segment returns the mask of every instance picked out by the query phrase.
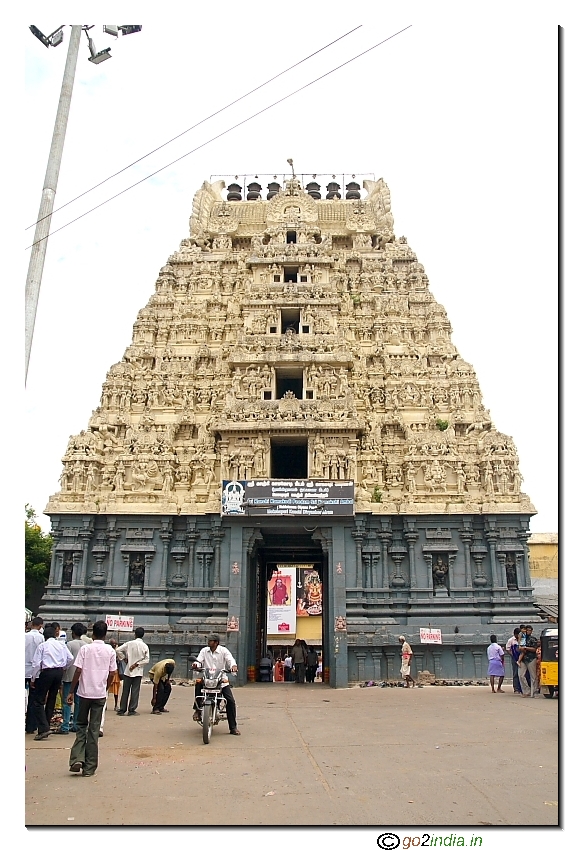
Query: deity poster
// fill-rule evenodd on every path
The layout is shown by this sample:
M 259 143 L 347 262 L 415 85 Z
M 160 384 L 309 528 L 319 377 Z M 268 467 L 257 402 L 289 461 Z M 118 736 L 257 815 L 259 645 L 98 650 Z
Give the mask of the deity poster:
M 296 628 L 296 569 L 287 565 L 277 565 L 277 569 L 267 583 L 267 635 L 282 635 L 295 634 Z
M 297 577 L 296 608 L 297 616 L 311 616 L 313 617 L 322 615 L 322 581 L 318 572 L 313 567 L 313 565 L 301 565 L 297 570 Z

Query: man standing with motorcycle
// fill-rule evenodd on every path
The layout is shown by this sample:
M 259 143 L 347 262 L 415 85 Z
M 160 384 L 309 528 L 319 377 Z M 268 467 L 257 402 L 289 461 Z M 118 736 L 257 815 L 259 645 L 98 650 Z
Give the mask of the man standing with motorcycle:
M 235 659 L 226 647 L 220 645 L 220 637 L 216 634 L 211 634 L 208 639 L 208 646 L 201 650 L 196 660 L 192 665 L 192 670 L 204 668 L 229 671 L 230 672 L 237 673 L 237 665 Z M 241 734 L 237 727 L 236 714 L 236 704 L 231 687 L 227 684 L 221 689 L 226 702 L 226 711 L 230 734 L 235 735 Z M 201 717 L 197 704 L 197 697 L 202 696 L 202 681 L 198 679 L 195 688 L 195 696 L 193 720 L 200 721 Z

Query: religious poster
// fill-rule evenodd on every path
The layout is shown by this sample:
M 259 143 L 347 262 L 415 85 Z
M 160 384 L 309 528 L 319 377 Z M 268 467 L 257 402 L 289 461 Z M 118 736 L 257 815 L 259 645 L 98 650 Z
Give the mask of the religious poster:
M 296 596 L 297 600 L 296 604 L 297 616 L 322 616 L 322 582 L 318 572 L 313 567 L 313 565 L 300 565 L 297 567 L 298 573 L 297 591 Z
M 296 568 L 278 564 L 276 569 L 267 584 L 267 635 L 280 635 L 295 634 L 296 628 Z

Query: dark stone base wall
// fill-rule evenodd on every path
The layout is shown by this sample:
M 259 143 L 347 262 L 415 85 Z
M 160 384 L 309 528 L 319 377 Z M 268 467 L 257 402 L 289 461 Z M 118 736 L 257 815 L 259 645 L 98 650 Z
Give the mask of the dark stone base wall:
M 486 650 L 491 632 L 504 642 L 521 621 L 539 622 L 534 604 L 528 564 L 528 515 L 393 516 L 378 514 L 359 514 L 349 519 L 326 520 L 326 525 L 309 531 L 321 554 L 325 593 L 324 666 L 329 668 L 331 686 L 344 687 L 357 681 L 399 678 L 400 672 L 399 634 L 405 634 L 415 651 L 415 670 L 428 669 L 438 677 L 474 679 L 487 675 Z M 200 650 L 210 632 L 217 631 L 235 655 L 241 672 L 237 684 L 245 684 L 247 668 L 255 664 L 256 567 L 258 551 L 277 535 L 307 534 L 297 518 L 261 521 L 204 516 L 155 516 L 53 515 L 54 552 L 49 582 L 40 609 L 41 615 L 69 628 L 74 621 L 91 622 L 120 612 L 145 628 L 153 662 L 166 657 L 176 658 L 176 676 L 189 676 L 189 657 Z M 441 628 L 443 645 L 420 645 L 419 627 Z M 227 621 L 235 618 L 240 630 L 227 632 Z M 448 568 L 436 575 L 439 561 Z M 119 640 L 132 638 L 130 633 L 120 633 Z

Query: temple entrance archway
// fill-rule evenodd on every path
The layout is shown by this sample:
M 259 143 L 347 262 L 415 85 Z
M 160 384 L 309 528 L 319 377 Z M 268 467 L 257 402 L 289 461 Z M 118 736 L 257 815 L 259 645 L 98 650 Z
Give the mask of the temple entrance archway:
M 263 532 L 252 553 L 251 574 L 254 580 L 255 593 L 250 594 L 250 636 L 249 657 L 251 666 L 255 665 L 258 681 L 260 659 L 269 653 L 274 660 L 287 654 L 297 638 L 304 640 L 309 647 L 314 647 L 321 658 L 322 670 L 319 681 L 325 681 L 324 672 L 329 665 L 326 639 L 328 618 L 327 556 L 319 543 L 308 533 L 279 532 L 271 529 Z

